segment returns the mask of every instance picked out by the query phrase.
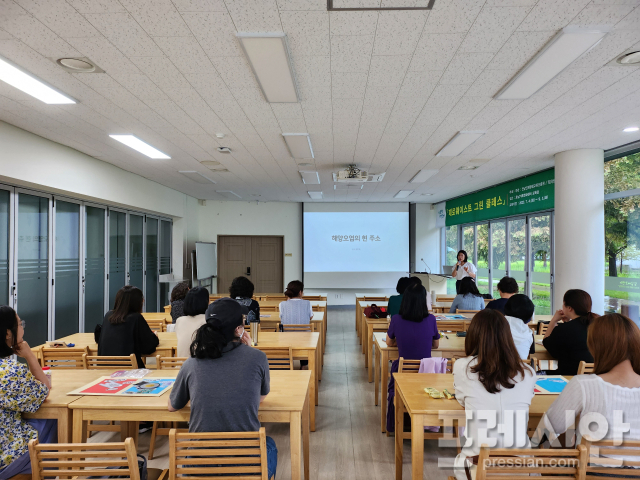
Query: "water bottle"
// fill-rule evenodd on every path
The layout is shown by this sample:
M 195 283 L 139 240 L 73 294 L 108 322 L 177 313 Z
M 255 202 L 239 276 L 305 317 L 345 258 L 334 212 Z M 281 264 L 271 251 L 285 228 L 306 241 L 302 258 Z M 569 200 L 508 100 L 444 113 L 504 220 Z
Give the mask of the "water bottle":
M 259 320 L 256 316 L 254 311 L 249 311 L 247 318 L 249 322 L 250 328 L 250 334 L 253 346 L 258 344 L 259 326 Z

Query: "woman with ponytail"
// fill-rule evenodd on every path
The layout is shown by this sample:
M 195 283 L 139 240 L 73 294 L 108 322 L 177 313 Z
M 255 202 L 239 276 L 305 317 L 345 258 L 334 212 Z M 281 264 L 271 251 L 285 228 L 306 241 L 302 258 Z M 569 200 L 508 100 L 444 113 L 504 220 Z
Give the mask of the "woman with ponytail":
M 303 294 L 304 284 L 300 281 L 297 280 L 289 282 L 284 293 L 288 300 L 280 303 L 279 308 L 279 315 L 282 324 L 309 324 L 313 316 L 312 307 L 310 301 L 303 299 Z
M 599 316 L 591 312 L 592 302 L 590 295 L 585 291 L 577 289 L 572 289 L 565 292 L 562 308 L 556 311 L 549 324 L 542 343 L 552 357 L 558 361 L 558 368 L 552 372 L 557 375 L 576 375 L 581 360 L 589 363 L 593 363 L 594 359 L 587 346 L 587 334 L 590 323 Z
M 261 426 L 258 417 L 259 406 L 270 390 L 269 365 L 265 354 L 259 350 L 252 348 L 249 336 L 243 327 L 242 306 L 232 298 L 222 298 L 209 305 L 205 314 L 206 322 L 195 333 L 190 348 L 191 357 L 186 360 L 178 374 L 169 399 L 168 410 L 173 411 L 181 409 L 190 401 L 191 406 L 189 432 L 257 432 Z M 269 478 L 275 475 L 277 460 L 277 450 L 274 440 L 267 436 L 267 458 Z

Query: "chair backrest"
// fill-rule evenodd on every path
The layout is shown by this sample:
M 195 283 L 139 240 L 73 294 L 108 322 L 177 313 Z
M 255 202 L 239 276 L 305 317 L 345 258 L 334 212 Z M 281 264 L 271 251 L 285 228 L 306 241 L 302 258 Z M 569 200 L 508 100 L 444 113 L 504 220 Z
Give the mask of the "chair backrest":
M 384 301 L 388 301 L 388 297 L 384 296 L 365 296 L 363 301 L 367 302 Z
M 540 370 L 538 358 L 534 357 L 529 358 L 521 361 L 526 364 L 530 366 L 537 372 Z
M 314 324 L 281 324 L 282 332 L 315 332 Z
M 280 328 L 280 322 L 274 321 L 268 321 L 262 320 L 259 324 L 259 331 L 272 332 L 278 332 Z
M 156 367 L 158 370 L 171 369 L 180 369 L 183 364 L 187 359 L 189 357 L 164 357 L 160 355 L 156 355 Z
M 584 470 L 587 460 L 587 451 L 584 445 L 579 445 L 577 449 L 490 449 L 484 444 L 480 451 L 476 473 L 476 480 L 522 480 L 523 476 L 534 474 L 535 478 L 550 478 L 584 480 Z
M 594 372 L 594 363 L 587 363 L 584 361 L 580 361 L 579 366 L 577 373 L 578 375 L 585 374 L 590 374 Z
M 438 295 L 437 294 L 435 302 L 452 302 L 454 301 L 454 297 L 450 296 L 442 296 Z
M 582 437 L 581 441 L 579 446 L 586 446 L 587 454 L 586 474 L 590 476 L 604 473 L 607 477 L 618 478 L 628 478 L 631 476 L 637 478 L 640 472 L 637 468 L 628 468 L 630 467 L 640 467 L 640 440 L 623 439 L 622 444 L 614 446 L 614 440 L 604 440 L 591 442 Z M 622 456 L 627 457 L 624 459 L 609 458 L 612 456 Z
M 292 347 L 264 347 L 258 345 L 256 348 L 262 351 L 266 354 L 270 370 L 293 370 L 293 362 Z
M 170 314 L 171 313 L 161 312 L 143 312 L 142 315 L 147 321 L 150 320 L 164 320 L 166 324 L 167 323 L 172 323 L 172 318 Z
M 437 328 L 439 331 L 456 332 L 465 332 L 465 321 L 453 321 L 445 320 L 443 321 L 437 321 Z
M 166 323 L 164 319 L 145 319 L 149 327 L 152 331 L 159 332 L 163 332 L 166 328 Z
M 29 442 L 29 451 L 31 463 L 32 480 L 43 480 L 47 478 L 103 478 L 115 475 L 123 479 L 140 480 L 136 448 L 132 438 L 127 438 L 124 442 L 67 444 L 40 444 L 36 438 Z
M 88 347 L 62 347 L 58 348 L 52 347 L 43 347 L 41 353 L 41 365 L 53 368 L 76 369 L 84 369 L 83 355 L 88 353 Z
M 325 297 L 318 295 L 304 295 L 303 298 L 304 299 L 311 301 L 326 301 L 326 297 Z
M 174 428 L 169 433 L 169 478 L 175 480 L 185 477 L 194 478 L 199 475 L 205 477 L 218 477 L 231 478 L 238 475 L 245 479 L 252 478 L 264 480 L 268 480 L 267 465 L 266 436 L 264 426 L 257 432 L 178 433 Z
M 398 373 L 419 373 L 420 363 L 421 365 L 421 360 L 411 360 L 400 357 L 399 362 L 399 366 Z M 451 358 L 447 360 L 446 373 L 453 373 L 453 366 L 455 362 L 455 358 Z
M 268 312 L 270 313 L 279 311 L 279 307 L 277 306 L 265 305 L 261 305 L 260 308 L 261 313 L 264 312 Z
M 548 323 L 540 322 L 538 324 L 538 329 L 537 334 L 540 335 L 545 335 L 548 327 Z
M 481 310 L 470 310 L 460 309 L 456 309 L 456 313 L 458 314 L 465 313 L 477 313 Z
M 266 298 L 267 301 L 286 301 L 287 299 L 287 297 L 283 295 L 267 295 Z
M 82 356 L 84 369 L 111 369 L 111 370 L 119 368 L 136 369 L 138 368 L 137 362 L 135 354 L 131 354 L 130 356 L 95 356 L 84 354 Z

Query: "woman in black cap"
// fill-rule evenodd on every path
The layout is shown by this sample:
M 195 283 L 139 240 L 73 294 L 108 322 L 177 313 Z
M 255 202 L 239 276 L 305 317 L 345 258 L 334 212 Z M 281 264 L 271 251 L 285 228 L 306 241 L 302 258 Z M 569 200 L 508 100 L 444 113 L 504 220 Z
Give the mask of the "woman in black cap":
M 180 410 L 191 400 L 189 432 L 230 432 L 257 431 L 261 428 L 258 416 L 259 405 L 270 391 L 269 365 L 265 353 L 250 346 L 250 338 L 243 325 L 242 306 L 231 298 L 222 298 L 210 304 L 206 312 L 206 323 L 197 330 L 190 348 L 191 358 L 187 359 L 178 374 L 169 399 L 168 411 Z M 269 478 L 275 475 L 277 463 L 277 450 L 274 440 L 267 436 L 267 458 Z

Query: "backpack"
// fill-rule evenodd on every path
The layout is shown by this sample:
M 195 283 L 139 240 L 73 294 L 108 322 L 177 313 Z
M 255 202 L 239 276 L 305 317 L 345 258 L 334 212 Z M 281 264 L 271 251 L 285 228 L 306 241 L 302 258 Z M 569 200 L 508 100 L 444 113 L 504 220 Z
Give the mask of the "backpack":
M 374 318 L 378 319 L 387 317 L 387 307 L 379 307 L 375 304 L 370 305 L 372 306 L 365 307 L 364 311 L 364 315 L 368 318 Z

